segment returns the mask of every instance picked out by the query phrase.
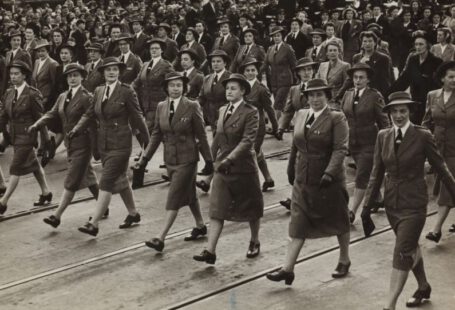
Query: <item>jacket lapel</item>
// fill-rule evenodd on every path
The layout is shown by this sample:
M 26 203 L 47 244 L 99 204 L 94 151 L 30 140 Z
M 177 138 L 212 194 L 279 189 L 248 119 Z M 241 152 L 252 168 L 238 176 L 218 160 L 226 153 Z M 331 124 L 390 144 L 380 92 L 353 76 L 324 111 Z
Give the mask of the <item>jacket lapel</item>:
M 76 93 L 77 94 L 74 94 L 72 99 L 71 100 L 65 108 L 64 111 L 64 113 L 66 117 L 69 113 L 68 111 L 74 110 L 78 105 L 80 102 L 80 100 L 82 92 L 82 86 L 81 86 Z
M 185 97 L 182 97 L 175 112 L 174 116 L 172 120 L 171 127 L 174 128 L 175 128 L 179 121 L 186 112 L 188 108 L 188 105 Z
M 411 123 L 404 136 L 401 144 L 398 149 L 398 153 L 397 155 L 398 157 L 411 145 L 414 140 L 413 138 L 415 134 L 415 129 L 413 124 Z
M 242 101 L 234 112 L 229 119 L 225 122 L 224 123 L 225 113 L 223 114 L 223 118 L 224 128 L 227 128 L 236 122 L 237 122 L 241 115 L 241 110 L 243 110 L 244 102 L 244 101 Z
M 333 76 L 337 76 L 336 75 L 341 68 L 342 67 L 340 61 L 338 60 L 335 66 L 330 69 L 330 73 L 329 71 L 328 74 L 327 80 L 331 79 Z
M 310 128 L 310 130 L 314 131 L 315 130 L 323 124 L 328 117 L 330 112 L 329 107 L 326 107 L 325 109 L 319 117 L 315 120 Z
M 22 92 L 18 98 L 14 106 L 12 106 L 12 112 L 11 114 L 12 116 L 17 108 L 18 107 L 24 103 L 25 97 L 26 99 L 29 95 L 29 93 L 30 89 L 28 85 L 25 85 L 25 86 Z M 13 93 L 13 100 L 14 98 L 14 91 Z
M 447 109 L 455 105 L 455 91 L 452 91 L 451 95 L 448 100 L 446 104 L 445 103 L 445 108 Z M 443 101 L 443 96 L 441 96 L 442 103 L 444 104 Z M 441 92 L 442 94 L 442 91 Z
M 47 69 L 48 65 L 49 67 L 49 63 L 50 61 L 48 56 L 44 62 L 39 71 L 37 72 L 37 76 L 39 76 L 44 73 Z
M 388 131 L 385 136 L 383 149 L 382 152 L 388 151 L 388 155 L 384 157 L 389 158 L 393 158 L 396 160 L 397 155 L 396 154 L 394 149 L 395 139 L 394 127 L 393 126 L 389 128 Z

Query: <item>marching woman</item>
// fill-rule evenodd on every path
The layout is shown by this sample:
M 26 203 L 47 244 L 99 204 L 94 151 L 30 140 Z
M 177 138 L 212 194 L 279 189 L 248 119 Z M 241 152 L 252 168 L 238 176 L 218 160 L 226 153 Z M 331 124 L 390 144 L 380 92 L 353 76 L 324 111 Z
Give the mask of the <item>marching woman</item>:
M 55 228 L 59 226 L 61 221 L 61 216 L 74 197 L 76 191 L 88 187 L 92 194 L 97 199 L 99 191 L 98 182 L 90 162 L 92 155 L 92 146 L 93 140 L 96 136 L 96 124 L 93 120 L 88 129 L 76 137 L 70 140 L 66 136 L 64 142 L 67 152 L 68 169 L 64 184 L 64 190 L 58 208 L 54 214 L 44 219 L 44 222 Z M 63 76 L 69 85 L 69 89 L 62 93 L 58 98 L 53 108 L 44 115 L 28 129 L 29 133 L 34 133 L 42 127 L 57 119 L 63 124 L 63 133 L 70 132 L 80 119 L 84 113 L 88 110 L 92 103 L 92 96 L 81 84 L 87 73 L 83 66 L 74 63 L 66 66 Z M 60 51 L 64 51 L 63 47 Z
M 349 254 L 350 227 L 348 213 L 348 194 L 346 188 L 344 165 L 344 161 L 348 148 L 348 125 L 343 112 L 334 111 L 329 108 L 328 103 L 331 98 L 331 89 L 323 79 L 314 79 L 309 82 L 304 92 L 308 99 L 310 109 L 305 108 L 297 112 L 295 123 L 293 144 L 288 166 L 288 180 L 293 187 L 291 209 L 291 220 L 289 226 L 289 234 L 291 241 L 288 247 L 286 263 L 280 270 L 267 274 L 267 278 L 272 281 L 284 281 L 288 285 L 292 284 L 294 277 L 293 269 L 300 251 L 306 239 L 320 238 L 336 235 L 340 246 L 339 262 L 332 277 L 341 278 L 347 275 L 351 264 Z
M 347 119 L 349 128 L 349 151 L 356 165 L 355 186 L 351 207 L 349 213 L 350 222 L 353 223 L 355 219 L 355 215 L 363 199 L 373 165 L 374 145 L 378 131 L 389 126 L 388 116 L 383 112 L 384 102 L 382 95 L 378 90 L 368 87 L 368 85 L 374 73 L 369 64 L 358 63 L 348 70 L 348 74 L 355 87 L 346 91 L 341 102 L 341 107 Z
M 439 150 L 451 172 L 455 174 L 455 77 L 455 61 L 451 61 L 441 65 L 436 73 L 436 78 L 442 81 L 443 85 L 441 89 L 432 91 L 428 94 L 427 103 L 427 110 L 422 125 L 432 130 Z M 442 186 L 440 190 L 438 203 L 439 207 L 438 214 L 438 219 L 432 231 L 427 234 L 426 238 L 439 243 L 441 236 L 441 228 L 447 217 L 451 208 L 455 207 L 455 205 L 446 187 Z M 448 230 L 455 233 L 455 224 Z
M 37 134 L 28 134 L 26 129 L 42 116 L 43 110 L 43 98 L 39 90 L 28 85 L 25 81 L 31 74 L 31 69 L 27 64 L 21 61 L 15 61 L 8 66 L 10 76 L 10 80 L 13 87 L 7 90 L 2 100 L 2 106 L 0 110 L 0 127 L 3 132 L 8 123 L 11 137 L 11 143 L 14 148 L 14 153 L 10 168 L 10 177 L 8 186 L 6 192 L 0 200 L 0 215 L 6 211 L 8 201 L 18 185 L 21 176 L 33 173 L 38 182 L 42 192 L 38 201 L 33 204 L 36 206 L 42 206 L 52 201 L 52 194 L 49 190 L 46 180 L 44 171 L 37 159 L 34 147 L 37 142 Z M 44 126 L 41 131 L 44 138 L 48 141 L 48 135 L 47 130 Z
M 148 161 L 152 158 L 160 144 L 164 142 L 164 158 L 170 183 L 166 205 L 166 218 L 164 227 L 158 236 L 146 242 L 147 246 L 161 252 L 165 246 L 164 241 L 169 230 L 173 224 L 181 207 L 189 205 L 197 226 L 192 231 L 190 236 L 186 237 L 185 241 L 194 240 L 206 234 L 207 230 L 202 217 L 199 203 L 196 193 L 196 184 L 197 164 L 199 160 L 199 148 L 205 161 L 213 168 L 213 161 L 205 130 L 204 122 L 201 108 L 197 101 L 190 100 L 185 95 L 188 83 L 188 78 L 183 76 L 179 73 L 174 72 L 166 74 L 163 86 L 168 95 L 168 99 L 158 104 L 155 126 L 152 132 L 151 139 L 137 167 L 145 167 Z
M 94 93 L 93 104 L 80 120 L 68 134 L 70 140 L 83 133 L 93 123 L 93 119 L 97 119 L 99 123 L 97 137 L 99 150 L 102 163 L 102 170 L 99 185 L 99 193 L 96 211 L 93 217 L 84 226 L 79 227 L 79 231 L 95 236 L 99 233 L 98 222 L 106 212 L 113 194 L 119 193 L 128 211 L 128 215 L 119 229 L 130 228 L 135 223 L 140 222 L 140 215 L 136 209 L 132 190 L 128 181 L 126 173 L 129 165 L 129 160 L 132 150 L 132 127 L 137 130 L 146 145 L 149 141 L 149 133 L 142 113 L 140 109 L 136 93 L 132 87 L 119 81 L 119 77 L 122 71 L 126 69 L 126 64 L 115 57 L 107 57 L 98 70 L 103 73 L 106 81 L 105 85 L 97 87 Z
M 385 309 L 394 310 L 398 299 L 408 278 L 409 271 L 412 271 L 418 283 L 418 288 L 411 299 L 405 304 L 409 307 L 415 307 L 420 305 L 424 299 L 430 299 L 431 289 L 426 277 L 423 260 L 418 241 L 426 220 L 428 199 L 424 168 L 427 159 L 447 188 L 450 197 L 455 198 L 455 180 L 446 165 L 435 144 L 434 139 L 430 131 L 410 123 L 410 111 L 418 104 L 413 101 L 408 93 L 399 91 L 389 95 L 389 102 L 384 109 L 391 117 L 393 126 L 380 131 L 377 137 L 374 156 L 374 163 L 365 198 L 365 206 L 361 217 L 367 216 L 385 176 L 384 191 L 384 201 L 387 218 L 396 236 L 393 258 L 393 268 L 390 281 L 390 290 Z
M 251 91 L 245 98 L 246 101 L 257 108 L 259 115 L 259 126 L 254 147 L 257 157 L 257 164 L 264 178 L 264 182 L 262 185 L 262 191 L 266 192 L 269 188 L 273 188 L 275 185 L 274 181 L 270 174 L 264 155 L 262 151 L 262 146 L 266 132 L 265 111 L 272 126 L 272 134 L 276 135 L 278 127 L 278 124 L 272 104 L 270 91 L 258 80 L 258 77 L 262 63 L 255 58 L 246 58 L 244 62 L 240 65 L 239 70 L 247 79 L 251 87 Z M 276 137 L 282 139 L 279 135 Z
M 198 70 L 199 64 L 199 57 L 196 52 L 192 49 L 184 49 L 178 52 L 178 56 L 182 69 L 182 75 L 188 78 L 187 89 L 186 96 L 192 100 L 196 100 L 201 90 L 203 82 L 204 77 L 203 73 Z
M 225 220 L 242 222 L 249 221 L 251 232 L 251 238 L 247 254 L 248 259 L 258 256 L 260 251 L 259 234 L 260 219 L 263 215 L 263 199 L 260 186 L 256 160 L 256 155 L 254 150 L 256 137 L 259 125 L 259 116 L 256 108 L 245 101 L 245 97 L 250 93 L 251 87 L 249 83 L 242 74 L 231 74 L 229 78 L 222 82 L 226 90 L 226 98 L 229 103 L 220 108 L 216 132 L 212 145 L 212 153 L 215 159 L 215 172 L 212 183 L 213 187 L 210 198 L 210 226 L 208 246 L 201 254 L 193 257 L 193 260 L 214 264 L 216 260 L 216 246 L 222 231 Z

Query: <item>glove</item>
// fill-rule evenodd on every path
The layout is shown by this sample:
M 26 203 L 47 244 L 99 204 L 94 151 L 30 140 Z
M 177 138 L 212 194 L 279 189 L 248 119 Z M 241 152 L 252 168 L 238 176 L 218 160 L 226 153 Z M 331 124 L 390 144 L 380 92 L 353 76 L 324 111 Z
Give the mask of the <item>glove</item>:
M 217 170 L 221 173 L 228 174 L 232 165 L 232 164 L 231 160 L 227 159 L 224 159 L 218 166 Z
M 206 160 L 205 165 L 201 172 L 198 173 L 198 175 L 207 176 L 213 174 L 214 170 L 214 166 L 212 161 L 207 161 Z
M 274 134 L 276 139 L 279 141 L 283 140 L 283 131 L 284 133 L 283 129 L 280 129 Z
M 27 132 L 29 135 L 33 135 L 36 134 L 37 130 L 38 132 L 38 127 L 34 125 L 31 126 L 27 128 Z
M 95 161 L 99 161 L 101 158 L 101 156 L 98 150 L 94 150 L 92 155 Z
M 293 172 L 288 172 L 288 181 L 290 185 L 293 185 L 294 183 L 295 177 L 295 173 Z
M 325 188 L 331 185 L 333 181 L 333 178 L 329 175 L 324 173 L 322 177 L 321 176 L 320 184 L 319 188 Z
M 364 207 L 361 214 L 362 224 L 365 236 L 368 237 L 372 234 L 371 233 L 375 230 L 375 225 L 371 218 L 371 212 L 370 207 L 366 206 L 364 206 Z
M 73 129 L 67 133 L 68 140 L 69 139 L 71 139 L 77 136 L 78 134 L 77 129 L 76 131 L 73 127 Z
M 133 168 L 133 169 L 140 170 L 145 170 L 146 165 L 147 167 L 148 160 L 143 157 L 141 157 L 139 161 L 135 163 L 135 164 Z

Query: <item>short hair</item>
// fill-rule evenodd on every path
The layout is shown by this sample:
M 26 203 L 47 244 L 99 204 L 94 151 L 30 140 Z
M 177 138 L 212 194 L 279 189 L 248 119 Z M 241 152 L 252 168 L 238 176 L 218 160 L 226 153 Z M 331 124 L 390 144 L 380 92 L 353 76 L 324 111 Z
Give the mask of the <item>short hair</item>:
M 328 22 L 323 26 L 323 30 L 326 30 L 328 26 L 329 27 L 333 27 L 335 29 L 336 27 L 334 23 L 332 22 Z
M 338 51 L 341 52 L 342 52 L 341 47 L 339 43 L 333 40 L 332 40 L 328 42 L 327 41 L 325 48 L 325 49 L 327 53 L 328 49 L 329 46 L 333 46 L 337 47 Z

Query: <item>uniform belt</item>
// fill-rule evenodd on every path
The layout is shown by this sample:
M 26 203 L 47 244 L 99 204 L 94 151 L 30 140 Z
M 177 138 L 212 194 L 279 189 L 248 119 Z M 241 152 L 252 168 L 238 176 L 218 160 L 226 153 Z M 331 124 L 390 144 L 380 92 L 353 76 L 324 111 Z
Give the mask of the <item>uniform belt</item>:
M 330 155 L 324 154 L 312 154 L 301 152 L 301 156 L 305 159 L 329 159 L 330 157 Z
M 415 180 L 424 179 L 424 175 L 422 174 L 413 174 L 405 176 L 399 176 L 386 173 L 385 175 L 388 181 L 394 183 L 398 183 L 410 181 Z

